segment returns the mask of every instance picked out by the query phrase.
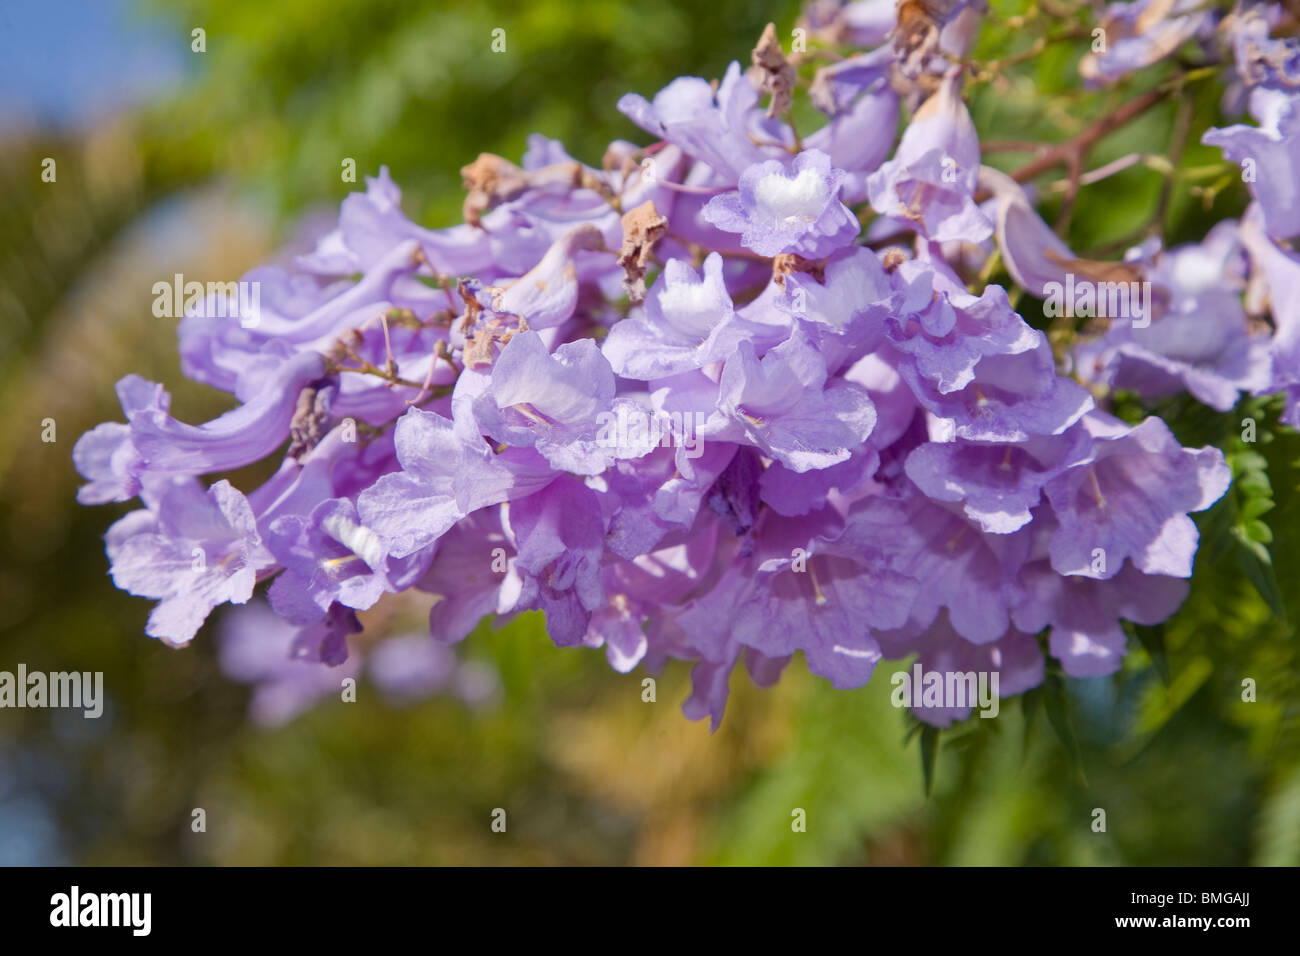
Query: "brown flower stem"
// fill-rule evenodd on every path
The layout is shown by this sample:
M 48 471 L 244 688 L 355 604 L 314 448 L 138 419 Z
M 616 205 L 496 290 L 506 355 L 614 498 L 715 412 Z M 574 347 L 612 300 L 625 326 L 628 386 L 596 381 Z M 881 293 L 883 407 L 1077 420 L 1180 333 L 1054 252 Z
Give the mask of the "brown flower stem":
M 1094 144 L 1115 130 L 1123 126 L 1164 100 L 1170 91 L 1164 88 L 1156 88 L 1147 92 L 1099 118 L 1089 127 L 1070 139 L 1050 147 L 1038 157 L 1010 174 L 1018 182 L 1025 183 L 1059 165 L 1077 165 L 1081 168 L 1083 159 Z

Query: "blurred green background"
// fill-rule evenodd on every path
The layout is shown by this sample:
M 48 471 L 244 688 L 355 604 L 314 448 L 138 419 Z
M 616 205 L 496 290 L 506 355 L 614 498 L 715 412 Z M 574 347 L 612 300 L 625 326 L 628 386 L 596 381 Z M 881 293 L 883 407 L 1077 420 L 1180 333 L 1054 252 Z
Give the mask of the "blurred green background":
M 411 216 L 433 227 L 457 222 L 462 197 L 458 169 L 484 150 L 517 160 L 534 130 L 562 140 L 573 155 L 596 164 L 611 138 L 645 139 L 614 107 L 623 91 L 652 94 L 678 74 L 720 76 L 730 59 L 744 59 L 768 19 L 788 38 L 798 4 L 749 0 L 439 2 L 396 0 L 17 1 L 0 9 L 0 409 L 0 670 L 103 670 L 109 705 L 98 722 L 60 711 L 0 710 L 0 863 L 435 864 L 629 863 L 1068 864 L 1300 864 L 1300 695 L 1295 638 L 1226 552 L 1202 554 L 1189 604 L 1159 633 L 1134 634 L 1135 653 L 1121 676 L 1060 684 L 939 735 L 932 795 L 925 794 L 918 734 L 888 699 L 887 669 L 864 691 L 837 693 L 795 661 L 775 690 L 758 691 L 741 675 L 719 733 L 681 717 L 689 670 L 677 663 L 658 676 L 657 703 L 641 702 L 642 671 L 618 676 L 597 652 L 554 649 L 534 614 L 495 634 L 482 627 L 458 651 L 496 671 L 501 688 L 492 707 L 474 710 L 446 698 L 393 707 L 363 683 L 356 704 L 328 699 L 286 727 L 264 730 L 245 719 L 248 691 L 219 672 L 212 623 L 182 652 L 143 636 L 149 604 L 112 588 L 100 536 L 128 506 L 77 507 L 70 448 L 85 428 L 119 416 L 112 383 L 129 371 L 168 384 L 179 419 L 199 422 L 227 408 L 230 400 L 181 378 L 171 321 L 151 316 L 152 283 L 175 273 L 233 279 L 336 211 L 344 157 L 367 175 L 388 164 Z M 1272 482 L 1277 598 L 1295 620 L 1300 538 L 1295 489 L 1300 442 L 1264 424 L 1259 454 L 1238 467 Z M 1029 117 L 1039 88 L 1070 89 L 1073 63 L 1046 55 L 1035 62 L 1038 86 L 977 90 L 976 121 L 1001 136 L 1062 134 L 1051 113 Z M 1138 169 L 1109 182 L 1111 204 L 1081 201 L 1069 235 L 1081 250 L 1121 237 L 1158 198 L 1160 183 Z M 1182 437 L 1226 442 L 1234 419 L 1181 410 Z M 1194 238 L 1210 214 L 1178 190 L 1169 204 L 1175 226 Z M 999 53 L 1017 45 L 1013 30 L 994 25 L 980 49 Z M 1138 136 L 1164 143 L 1174 116 L 1155 113 Z M 399 604 L 392 620 L 418 621 L 424 608 Z M 507 53 L 489 52 L 493 28 L 506 28 Z M 1258 702 L 1241 701 L 1241 679 L 1257 680 Z M 57 160 L 57 182 L 40 181 L 43 158 Z M 506 833 L 489 828 L 495 807 L 508 810 Z M 192 809 L 206 810 L 207 832 L 191 832 Z M 192 29 L 206 30 L 206 53 L 191 52 Z M 45 418 L 57 421 L 57 442 L 40 441 Z M 1107 810 L 1107 832 L 1092 831 L 1094 807 Z M 807 832 L 792 832 L 793 809 L 807 811 Z M 1228 190 L 1214 216 L 1243 199 Z

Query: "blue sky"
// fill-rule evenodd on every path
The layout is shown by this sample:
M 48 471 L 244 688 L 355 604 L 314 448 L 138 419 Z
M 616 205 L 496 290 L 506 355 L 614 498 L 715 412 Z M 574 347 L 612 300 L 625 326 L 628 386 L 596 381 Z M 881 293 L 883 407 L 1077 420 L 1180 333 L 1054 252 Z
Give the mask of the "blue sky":
M 189 33 L 174 24 L 145 18 L 131 0 L 3 0 L 0 4 L 0 126 L 19 121 L 65 127 L 82 125 L 161 93 L 180 81 L 190 67 Z

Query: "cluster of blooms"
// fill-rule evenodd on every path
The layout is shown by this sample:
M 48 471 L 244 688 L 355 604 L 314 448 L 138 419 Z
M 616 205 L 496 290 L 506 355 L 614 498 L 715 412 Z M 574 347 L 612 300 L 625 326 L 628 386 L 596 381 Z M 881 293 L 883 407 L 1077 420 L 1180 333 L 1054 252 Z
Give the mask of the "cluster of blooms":
M 157 602 L 146 631 L 170 644 L 186 644 L 217 604 L 246 602 L 266 578 L 270 605 L 295 634 L 275 645 L 299 658 L 339 665 L 362 612 L 388 594 L 414 588 L 435 596 L 429 626 L 436 642 L 459 642 L 484 618 L 541 609 L 555 644 L 601 647 L 619 672 L 681 658 L 695 663 L 686 715 L 719 722 L 738 660 L 761 685 L 774 681 L 795 652 L 840 689 L 863 685 L 880 659 L 918 655 L 926 671 L 998 671 L 1004 695 L 1038 685 L 1049 653 L 1069 676 L 1105 675 L 1120 666 L 1127 639 L 1121 622 L 1159 623 L 1184 601 L 1199 537 L 1191 517 L 1225 493 L 1230 472 L 1217 448 L 1185 449 L 1158 417 L 1131 426 L 1098 407 L 1107 385 L 1155 397 L 1179 388 L 1222 410 L 1244 392 L 1288 390 L 1292 425 L 1300 407 L 1300 258 L 1280 241 L 1300 233 L 1300 57 L 1294 42 L 1269 39 L 1280 9 L 1256 4 L 1224 21 L 1165 2 L 1113 5 L 1110 53 L 1085 60 L 1085 76 L 1106 83 L 1208 30 L 1227 40 L 1258 127 L 1232 126 L 1206 138 L 1259 165 L 1252 211 L 1188 249 L 1137 248 L 1122 266 L 1156 288 L 1155 322 L 1116 320 L 1074 354 L 1073 378 L 1061 372 L 1046 337 L 1017 314 L 1000 285 L 971 292 L 962 276 L 998 250 L 1015 280 L 1033 295 L 1068 273 L 1090 273 L 1045 225 L 1016 181 L 981 166 L 976 131 L 962 99 L 962 68 L 983 12 L 979 2 L 926 3 L 927 15 L 896 23 L 894 0 L 813 4 L 805 21 L 810 36 L 868 49 L 819 70 L 807 93 L 828 122 L 801 138 L 784 117 L 797 76 L 769 27 L 745 71 L 733 62 L 719 84 L 679 77 L 649 100 L 629 93 L 618 106 L 654 143 L 613 142 L 598 169 L 573 160 L 558 142 L 534 136 L 520 167 L 486 153 L 466 168 L 465 223 L 430 231 L 407 220 L 386 169 L 343 203 L 338 225 L 290 269 L 259 268 L 243 278 L 261 284 L 260 314 L 217 319 L 196 308 L 178 328 L 185 374 L 235 395 L 241 406 L 200 427 L 176 422 L 163 387 L 129 375 L 117 387 L 127 422 L 99 425 L 75 449 L 84 503 L 142 499 L 106 536 L 115 584 Z M 283 453 L 273 478 L 247 493 L 200 479 Z M 1274 331 L 1249 320 L 1273 301 Z M 918 711 L 940 725 L 965 711 Z M 896 145 L 892 135 L 905 108 L 912 117 Z

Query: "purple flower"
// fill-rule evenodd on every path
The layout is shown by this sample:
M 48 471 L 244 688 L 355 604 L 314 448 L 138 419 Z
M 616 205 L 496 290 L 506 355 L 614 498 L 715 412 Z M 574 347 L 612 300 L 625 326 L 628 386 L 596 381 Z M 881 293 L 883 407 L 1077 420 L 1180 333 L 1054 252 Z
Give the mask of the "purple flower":
M 247 403 L 206 424 L 198 427 L 177 422 L 170 414 L 170 395 L 160 386 L 131 375 L 118 382 L 118 394 L 129 423 L 125 426 L 106 424 L 83 436 L 72 454 L 79 471 L 90 482 L 78 495 L 83 504 L 127 500 L 139 493 L 144 475 L 195 475 L 232 469 L 264 458 L 288 437 L 301 390 L 324 376 L 324 366 L 320 355 L 305 352 L 288 360 L 259 393 Z
M 1178 577 L 1144 574 L 1126 562 L 1111 579 L 1102 580 L 1081 576 L 1060 576 L 1045 559 L 1025 564 L 1019 579 L 1020 595 L 1014 607 L 1015 626 L 1030 634 L 1050 627 L 1049 645 L 1052 656 L 1059 660 L 1065 673 L 1072 677 L 1090 677 L 1111 674 L 1119 668 L 1127 640 L 1120 620 L 1150 625 L 1166 620 L 1182 603 L 1189 589 L 1186 581 Z
M 1074 357 L 1082 378 L 1133 391 L 1154 400 L 1185 391 L 1219 411 L 1229 411 L 1236 403 L 1241 392 L 1254 392 L 1268 383 L 1268 337 L 1252 333 L 1240 299 L 1244 280 L 1244 253 L 1233 221 L 1217 225 L 1202 243 L 1185 246 L 1163 254 L 1147 274 L 1162 304 L 1160 317 L 1144 326 L 1134 322 L 1113 322 L 1110 330 L 1098 339 L 1079 346 Z
M 555 242 L 534 268 L 516 280 L 510 281 L 494 302 L 494 308 L 498 311 L 521 317 L 535 330 L 558 326 L 572 315 L 577 304 L 579 291 L 579 275 L 575 264 L 579 252 L 604 250 L 604 237 L 593 225 L 585 224 L 577 227 Z
M 766 687 L 775 684 L 789 658 L 769 658 L 756 651 L 744 648 L 733 640 L 728 648 L 728 655 L 720 660 L 702 660 L 693 667 L 691 672 L 692 692 L 682 707 L 683 714 L 690 720 L 710 719 L 711 731 L 717 731 L 725 711 L 732 671 L 737 661 L 743 658 L 749 674 L 757 686 Z
M 1260 125 L 1256 127 L 1240 125 L 1206 131 L 1201 142 L 1221 148 L 1227 158 L 1243 167 L 1243 176 L 1259 205 L 1268 234 L 1275 239 L 1284 240 L 1300 234 L 1300 94 L 1260 87 L 1250 95 L 1250 110 Z
M 847 111 L 860 96 L 888 87 L 889 72 L 894 62 L 894 53 L 889 47 L 881 47 L 870 52 L 850 57 L 819 69 L 809 90 L 810 98 L 816 107 L 831 116 L 840 115 Z
M 1007 270 L 1019 285 L 1036 298 L 1048 298 L 1048 289 L 1053 283 L 1064 284 L 1071 268 L 1079 259 L 1037 214 L 1023 188 L 1009 176 L 989 167 L 980 167 L 978 179 L 979 187 L 992 193 L 996 241 Z
M 910 690 L 912 712 L 923 722 L 939 727 L 946 727 L 967 717 L 978 703 L 978 677 L 984 674 L 990 690 L 995 690 L 998 699 L 1022 693 L 1041 684 L 1044 676 L 1044 657 L 1036 638 L 1013 627 L 998 640 L 984 644 L 972 644 L 953 629 L 945 614 L 941 614 L 920 637 L 906 637 L 899 641 L 894 633 L 881 634 L 882 645 L 890 657 L 904 657 L 912 653 L 918 654 L 912 670 L 900 672 L 913 679 Z M 953 703 L 926 706 L 924 702 L 925 674 L 938 674 L 945 686 L 958 686 L 953 679 L 976 675 L 976 686 L 965 685 L 970 705 L 963 706 Z M 922 680 L 918 687 L 914 679 L 919 669 Z M 997 677 L 997 685 L 991 684 L 994 673 Z
M 452 422 L 437 414 L 412 408 L 399 420 L 395 430 L 396 454 L 401 470 L 381 477 L 358 497 L 357 508 L 362 524 L 379 535 L 390 557 L 403 558 L 430 545 L 458 521 L 482 507 L 531 493 L 553 479 L 555 475 L 531 449 L 512 449 L 496 455 L 486 442 L 459 435 Z
M 608 439 L 607 429 L 617 418 L 614 375 L 609 363 L 591 338 L 560 345 L 552 354 L 535 331 L 513 335 L 472 400 L 473 417 L 482 433 L 515 448 L 534 448 L 556 469 L 590 476 L 602 472 L 617 457 L 637 457 L 649 451 L 649 446 L 626 446 Z
M 805 139 L 804 146 L 827 153 L 833 166 L 846 171 L 841 195 L 848 202 L 859 202 L 867 198 L 866 180 L 889 154 L 895 141 L 892 132 L 898 125 L 899 98 L 888 80 L 895 60 L 892 48 L 884 46 L 869 53 L 849 58 L 818 70 L 809 91 L 812 102 L 832 120 Z
M 764 470 L 759 480 L 762 501 L 780 515 L 794 517 L 807 514 L 826 505 L 834 492 L 842 496 L 861 488 L 875 474 L 879 464 L 879 454 L 868 444 L 844 461 L 826 468 L 797 472 L 775 461 Z
M 223 479 L 206 490 L 193 478 L 176 478 L 160 493 L 154 508 L 129 513 L 111 528 L 106 539 L 114 583 L 124 591 L 159 601 L 146 626 L 146 634 L 174 645 L 188 644 L 213 608 L 225 602 L 243 604 L 251 597 L 258 572 L 274 564 L 258 533 L 254 516 L 244 496 Z
M 274 609 L 292 623 L 307 624 L 322 617 L 335 602 L 349 608 L 364 610 L 373 606 L 387 588 L 387 557 L 383 543 L 377 534 L 359 523 L 354 503 L 345 498 L 327 499 L 315 507 L 309 515 L 286 515 L 271 522 L 268 546 L 285 571 L 278 576 L 270 589 L 269 596 Z
M 924 237 L 936 242 L 959 241 L 977 243 L 991 235 L 992 227 L 973 201 L 979 170 L 979 143 L 974 126 L 959 93 L 960 73 L 954 70 L 915 113 L 900 142 L 894 157 L 866 180 L 872 207 L 881 215 L 890 216 L 917 229 Z
M 799 330 L 760 359 L 749 342 L 742 342 L 735 356 L 727 362 L 720 379 L 717 409 L 705 428 L 707 438 L 751 443 L 796 472 L 827 467 L 850 458 L 850 449 L 865 440 L 875 424 L 875 410 L 864 389 L 843 379 L 828 380 L 823 358 Z
M 607 660 L 612 668 L 621 673 L 627 673 L 634 669 L 644 657 L 648 648 L 648 641 L 644 630 L 642 616 L 634 610 L 632 605 L 625 595 L 615 594 L 609 603 L 595 610 L 591 617 L 583 643 L 589 646 L 605 648 Z
M 619 322 L 612 328 L 601 350 L 616 374 L 630 378 L 649 380 L 663 378 L 727 359 L 747 332 L 744 324 L 736 321 L 734 309 L 723 279 L 721 257 L 714 252 L 705 259 L 702 275 L 681 259 L 668 260 L 661 276 L 651 289 L 643 311 Z
M 912 451 L 906 459 L 906 474 L 927 497 L 940 501 L 962 503 L 965 515 L 977 523 L 984 532 L 1007 534 L 1018 530 L 1030 522 L 1032 509 L 1038 505 L 1045 485 L 1067 469 L 1086 459 L 1091 450 L 1091 441 L 1085 429 L 1078 424 L 1059 436 L 1034 436 L 1018 444 L 992 444 L 961 441 L 923 444 Z
M 1272 25 L 1269 19 L 1279 19 L 1282 9 L 1272 5 L 1261 5 L 1255 7 L 1239 8 L 1224 24 L 1231 40 L 1237 72 L 1241 80 L 1247 87 L 1266 86 L 1294 91 L 1300 88 L 1300 39 L 1293 36 L 1272 39 L 1269 35 Z
M 587 631 L 591 614 L 603 601 L 600 568 L 605 528 L 595 494 L 576 480 L 564 476 L 532 495 L 513 502 L 508 513 L 510 529 L 517 548 L 502 590 L 502 610 L 519 611 L 536 608 L 546 612 L 548 631 L 558 646 L 579 643 Z
M 792 253 L 808 258 L 822 258 L 851 243 L 861 229 L 857 218 L 839 199 L 838 193 L 845 174 L 843 170 L 832 169 L 830 158 L 818 149 L 808 149 L 800 153 L 789 168 L 779 161 L 771 160 L 748 167 L 740 177 L 738 192 L 720 195 L 710 200 L 702 212 L 706 220 L 725 232 L 740 233 L 745 247 L 765 256 Z
M 326 283 L 314 277 L 287 273 L 277 267 L 252 271 L 240 280 L 261 290 L 254 322 L 241 315 L 228 316 L 219 311 L 187 314 L 178 327 L 183 370 L 190 377 L 234 393 L 243 402 L 260 393 L 293 353 L 329 352 L 343 336 L 354 330 L 372 329 L 372 338 L 381 331 L 378 318 L 393 310 L 428 312 L 447 304 L 443 291 L 426 286 L 417 276 L 422 268 L 419 245 L 410 239 L 393 245 L 355 282 L 345 279 Z
M 404 635 L 390 638 L 367 650 L 365 656 L 348 653 L 346 638 L 362 630 L 353 612 L 335 604 L 320 623 L 301 630 L 289 624 L 258 600 L 223 617 L 218 654 L 223 672 L 236 681 L 254 685 L 249 707 L 251 720 L 265 727 L 276 727 L 289 722 L 325 698 L 340 694 L 347 680 L 357 681 L 364 672 L 385 697 L 397 704 L 409 704 L 436 694 L 447 694 L 470 704 L 481 704 L 490 699 L 497 689 L 497 675 L 484 665 L 459 662 L 453 651 L 435 642 L 427 635 Z
M 618 101 L 618 109 L 644 130 L 679 147 L 687 155 L 706 164 L 730 183 L 735 183 L 746 168 L 767 158 L 770 153 L 757 145 L 751 137 L 751 130 L 772 130 L 771 120 L 764 124 L 757 106 L 759 94 L 745 77 L 738 63 L 732 62 L 716 92 L 706 80 L 693 77 L 679 77 L 658 93 L 650 103 L 637 94 L 627 94 Z
M 897 273 L 901 282 L 911 282 L 898 313 L 886 323 L 888 342 L 902 354 L 895 367 L 922 406 L 951 424 L 944 427 L 950 435 L 974 441 L 1021 442 L 1032 436 L 1061 434 L 1093 406 L 1093 401 L 1084 388 L 1057 375 L 1054 358 L 1042 333 L 1030 327 L 1011 309 L 1004 289 L 990 285 L 978 299 L 960 290 L 930 291 L 935 277 L 920 263 L 906 263 Z
M 441 274 L 464 274 L 477 272 L 491 265 L 491 250 L 487 234 L 468 225 L 435 231 L 422 228 L 411 222 L 401 211 L 401 191 L 392 180 L 386 167 L 381 167 L 378 177 L 366 177 L 367 192 L 353 194 L 343 200 L 337 228 L 322 238 L 313 253 L 298 258 L 299 265 L 314 273 L 336 276 L 367 272 L 396 246 L 413 240 Z
M 604 498 L 612 512 L 605 545 L 615 554 L 630 560 L 651 552 L 672 532 L 688 532 L 694 524 L 707 494 L 736 453 L 736 446 L 728 443 L 702 440 L 698 459 L 678 454 L 680 450 L 658 449 L 640 460 L 618 462 L 602 476 L 606 489 Z
M 898 124 L 899 98 L 887 84 L 859 96 L 846 111 L 834 116 L 828 123 L 804 140 L 806 149 L 820 151 L 826 154 L 834 167 L 846 171 L 841 186 L 840 197 L 845 203 L 856 204 L 867 199 L 867 179 L 889 155 L 894 145 L 893 135 L 882 135 L 882 130 L 895 130 Z
M 856 248 L 838 253 L 829 260 L 819 275 L 797 272 L 783 276 L 784 295 L 776 300 L 777 308 L 803 321 L 803 327 L 826 359 L 829 371 L 836 372 L 876 348 L 883 333 L 885 319 L 897 305 L 897 298 L 889 280 L 875 253 L 866 249 Z
M 1060 525 L 1051 538 L 1051 564 L 1061 574 L 1106 579 L 1118 573 L 1127 558 L 1143 573 L 1189 578 L 1198 540 L 1197 528 L 1187 513 L 1205 510 L 1227 490 L 1231 475 L 1220 450 L 1210 447 L 1194 450 L 1181 447 L 1162 420 L 1152 417 L 1131 428 L 1116 419 L 1095 411 L 1083 423 L 1095 442 L 1088 458 L 1047 483 L 1045 492 Z
M 737 608 L 733 633 L 738 641 L 769 658 L 787 657 L 797 650 L 805 654 L 810 669 L 841 689 L 866 684 L 882 654 L 872 631 L 903 626 L 917 594 L 918 580 L 902 570 L 907 559 L 905 537 L 861 535 L 861 522 L 842 529 L 838 516 L 824 512 L 800 519 L 772 518 L 762 528 L 763 547 L 749 580 L 745 596 Z
M 369 652 L 365 664 L 368 677 L 390 701 L 400 704 L 410 704 L 437 694 L 453 695 L 467 703 L 480 705 L 488 701 L 496 693 L 498 682 L 495 671 L 482 664 L 461 663 L 454 651 L 433 640 L 426 634 L 411 634 L 385 639 Z
M 1174 53 L 1186 42 L 1198 35 L 1207 35 L 1214 29 L 1215 13 L 1203 9 L 1202 0 L 1134 0 L 1134 2 L 1109 4 L 1102 22 L 1107 42 L 1104 52 L 1086 54 L 1080 62 L 1080 73 L 1085 79 L 1111 81 L 1156 62 Z
M 437 550 L 426 572 L 417 584 L 418 589 L 433 594 L 435 602 L 430 612 L 430 632 L 437 641 L 453 644 L 463 639 L 485 618 L 501 609 L 503 613 L 509 608 L 499 609 L 500 589 L 508 570 L 508 559 L 515 553 L 502 528 L 499 508 L 490 507 L 477 510 L 459 522 L 439 539 Z
M 304 631 L 286 622 L 262 602 L 257 601 L 226 615 L 220 624 L 219 658 L 222 671 L 234 680 L 256 686 L 248 707 L 254 723 L 269 727 L 282 725 L 309 709 L 324 696 L 341 693 L 344 679 L 357 679 L 360 671 L 360 659 L 346 655 L 346 635 L 361 630 L 351 612 L 329 615 L 326 625 L 317 625 Z M 310 644 L 342 647 L 342 655 L 333 654 L 327 667 L 322 658 L 298 652 Z
M 1241 231 L 1242 241 L 1249 251 L 1252 262 L 1252 271 L 1272 313 L 1275 331 L 1269 346 L 1271 365 L 1271 382 L 1259 391 L 1271 392 L 1283 390 L 1286 396 L 1286 407 L 1282 421 L 1300 429 L 1300 257 L 1284 250 L 1264 232 L 1261 211 L 1253 203 L 1243 220 Z
M 900 523 L 897 506 L 872 497 L 856 502 L 848 520 L 850 531 L 858 536 L 891 536 L 907 538 L 906 557 L 900 569 L 919 583 L 916 599 L 911 608 L 909 626 L 915 629 L 927 629 L 944 607 L 955 630 L 966 639 L 979 645 L 995 641 L 1007 631 L 1014 598 L 1014 581 L 1027 554 L 1030 541 L 1026 534 L 985 534 L 958 511 L 916 495 L 903 503 L 904 517 Z

